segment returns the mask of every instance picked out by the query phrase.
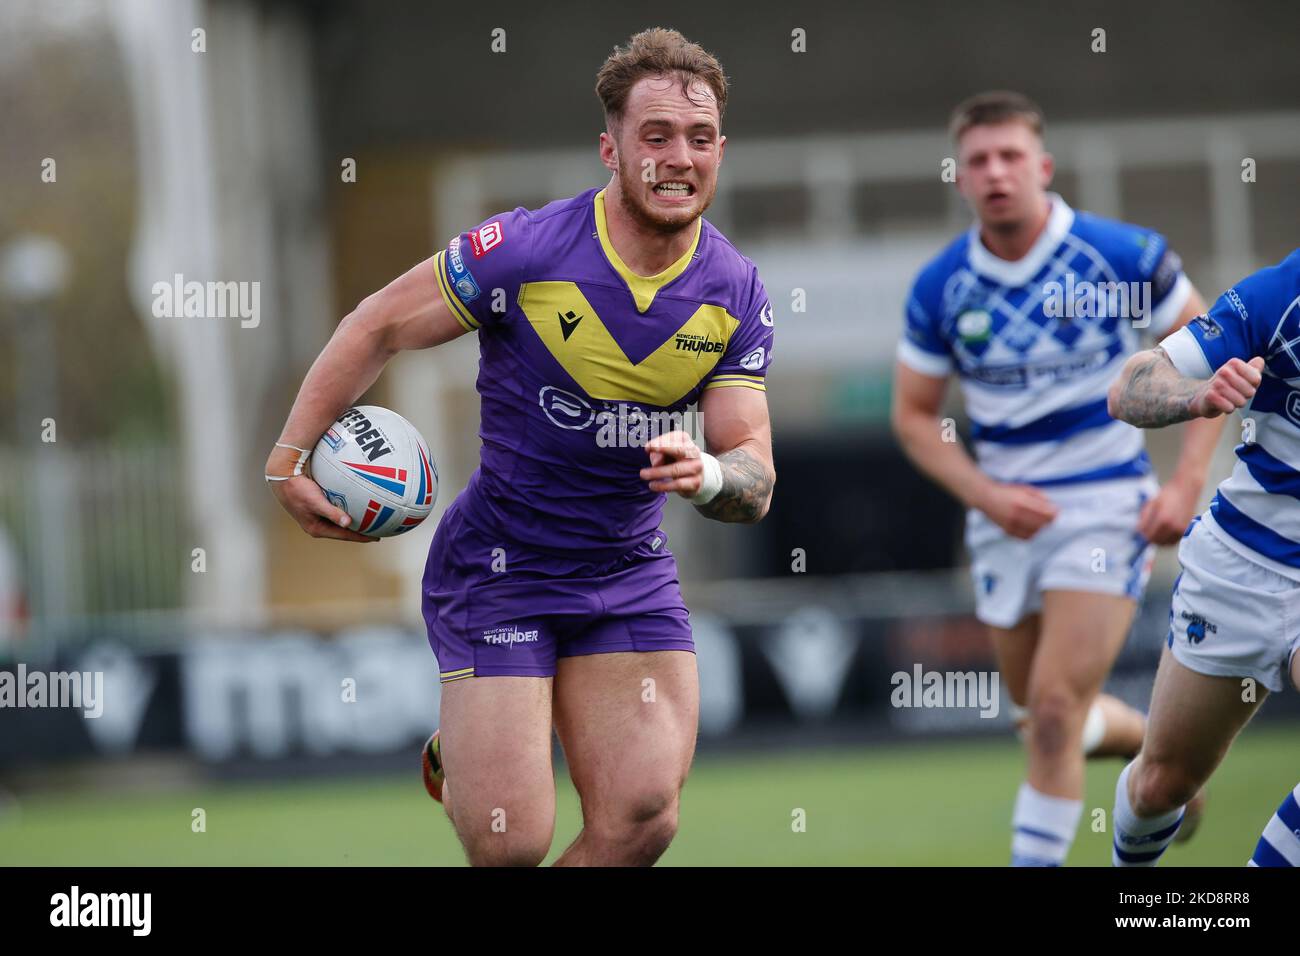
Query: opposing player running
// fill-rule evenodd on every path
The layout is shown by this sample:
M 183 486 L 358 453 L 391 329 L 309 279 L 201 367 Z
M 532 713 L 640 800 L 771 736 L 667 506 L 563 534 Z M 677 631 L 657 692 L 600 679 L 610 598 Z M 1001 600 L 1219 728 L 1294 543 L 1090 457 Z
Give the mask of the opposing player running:
M 1300 867 L 1300 783 L 1287 795 L 1266 824 L 1248 866 L 1263 867 Z M 1300 682 L 1293 674 L 1293 683 L 1300 689 Z
M 1127 866 L 1154 865 L 1183 823 L 1183 806 L 1202 787 L 1269 692 L 1281 691 L 1286 677 L 1300 690 L 1300 430 L 1300 249 L 1278 264 L 1245 278 L 1219 298 L 1210 310 L 1153 350 L 1132 356 L 1109 392 L 1113 415 L 1145 429 L 1198 419 L 1217 419 L 1242 408 L 1242 439 L 1233 473 L 1219 486 L 1209 508 L 1189 527 L 1178 549 L 1182 572 L 1174 588 L 1167 641 L 1153 689 L 1146 736 L 1139 756 L 1122 771 L 1115 791 L 1113 863 Z M 1300 813 L 1293 794 L 1285 800 L 1265 831 L 1253 861 L 1258 865 L 1300 865 Z
M 612 175 L 607 185 L 532 211 L 521 208 L 489 218 L 364 302 L 342 324 L 307 376 L 280 441 L 307 448 L 373 382 L 388 359 L 400 349 L 427 348 L 472 331 L 479 332 L 482 464 L 440 521 L 424 570 L 424 616 L 442 677 L 441 727 L 424 750 L 426 787 L 442 801 L 472 864 L 538 864 L 551 846 L 556 811 L 550 733 L 555 726 L 582 804 L 584 827 L 559 864 L 653 864 L 677 831 L 679 796 L 692 759 L 697 729 L 698 683 L 690 623 L 660 520 L 667 491 L 689 499 L 706 518 L 753 523 L 766 514 L 775 478 L 764 379 L 772 357 L 773 312 L 753 265 L 701 216 L 713 198 L 725 143 L 720 127 L 729 87 L 717 59 L 673 30 L 651 29 L 636 35 L 600 68 L 596 89 L 606 113 L 599 154 Z M 273 486 L 286 508 L 312 534 L 358 540 L 310 480 L 291 480 Z M 683 430 L 656 430 L 697 403 L 708 455 Z M 283 475 L 295 453 L 276 451 L 267 468 Z
M 1153 562 L 1153 544 L 1173 543 L 1188 525 L 1222 424 L 1204 421 L 1187 427 L 1176 471 L 1162 490 L 1157 487 L 1139 430 L 1111 419 L 1106 409 L 1106 389 L 1145 330 L 1160 338 L 1183 326 L 1204 306 L 1161 234 L 1073 210 L 1049 189 L 1053 159 L 1043 148 L 1041 111 L 1016 92 L 975 96 L 955 109 L 950 129 L 958 150 L 957 185 L 978 221 L 923 268 L 911 290 L 895 373 L 893 424 L 904 449 L 917 466 L 968 507 L 966 541 L 971 554 L 978 618 L 987 625 L 1027 746 L 1027 777 L 1019 790 L 1013 813 L 1012 864 L 1057 866 L 1065 860 L 1081 814 L 1085 755 L 1134 755 L 1143 737 L 1143 715 L 1100 690 L 1125 639 Z M 938 418 L 951 374 L 960 378 L 977 457 L 973 459 Z

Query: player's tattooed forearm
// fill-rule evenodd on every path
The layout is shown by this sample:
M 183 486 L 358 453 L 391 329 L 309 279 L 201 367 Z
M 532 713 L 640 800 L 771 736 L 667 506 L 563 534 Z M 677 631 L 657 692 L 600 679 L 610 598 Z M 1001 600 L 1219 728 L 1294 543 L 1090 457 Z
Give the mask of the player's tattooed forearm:
M 1178 373 L 1164 351 L 1157 347 L 1147 359 L 1136 366 L 1120 393 L 1116 417 L 1142 428 L 1156 428 L 1189 420 L 1195 416 L 1192 410 L 1192 402 L 1198 385 Z
M 716 456 L 724 475 L 722 489 L 710 502 L 696 508 L 707 517 L 724 522 L 752 523 L 762 518 L 766 511 L 774 483 L 774 477 L 764 463 L 741 447 Z

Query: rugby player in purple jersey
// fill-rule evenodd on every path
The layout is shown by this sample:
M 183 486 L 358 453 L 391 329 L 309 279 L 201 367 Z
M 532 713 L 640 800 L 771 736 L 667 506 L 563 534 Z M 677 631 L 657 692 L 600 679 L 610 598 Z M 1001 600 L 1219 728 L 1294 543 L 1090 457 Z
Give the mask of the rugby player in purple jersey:
M 651 28 L 608 57 L 596 80 L 607 123 L 598 145 L 610 182 L 535 210 L 517 209 L 490 217 L 359 305 L 342 323 L 307 375 L 279 441 L 307 449 L 373 383 L 391 356 L 478 332 L 482 464 L 440 521 L 423 575 L 424 617 L 443 680 L 440 728 L 424 749 L 425 787 L 442 802 L 472 864 L 536 865 L 549 853 L 556 809 L 550 731 L 555 726 L 583 808 L 583 829 L 556 863 L 568 865 L 652 865 L 676 833 L 680 795 L 695 749 L 699 693 L 690 621 L 660 519 L 668 491 L 689 499 L 703 516 L 726 522 L 757 522 L 767 511 L 775 479 L 764 380 L 772 357 L 773 311 L 753 265 L 701 216 L 714 196 L 726 138 L 720 134 L 728 84 L 718 60 L 674 31 Z M 273 482 L 280 503 L 314 536 L 363 540 L 309 479 Z M 676 424 L 697 403 L 707 452 Z M 277 448 L 267 462 L 268 475 L 286 475 L 297 458 L 292 449 Z

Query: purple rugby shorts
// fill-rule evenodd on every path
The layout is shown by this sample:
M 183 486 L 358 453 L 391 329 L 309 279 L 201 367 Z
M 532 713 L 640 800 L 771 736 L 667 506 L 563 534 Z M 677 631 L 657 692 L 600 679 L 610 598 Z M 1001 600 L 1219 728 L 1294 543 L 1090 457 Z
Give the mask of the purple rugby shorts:
M 484 532 L 465 521 L 459 499 L 446 510 L 432 541 L 423 578 L 423 612 L 431 646 L 437 658 L 442 682 L 478 676 L 555 676 L 557 658 L 605 653 L 680 650 L 695 652 L 688 615 L 680 592 L 676 564 L 662 531 L 651 532 L 636 548 L 616 558 L 591 562 L 542 554 Z

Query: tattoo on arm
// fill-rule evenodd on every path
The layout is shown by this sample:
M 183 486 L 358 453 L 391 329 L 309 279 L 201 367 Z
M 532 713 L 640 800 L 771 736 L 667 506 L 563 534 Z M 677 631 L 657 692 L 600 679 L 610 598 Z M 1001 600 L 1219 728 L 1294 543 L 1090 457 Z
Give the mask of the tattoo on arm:
M 724 522 L 752 523 L 758 521 L 765 513 L 775 479 L 764 464 L 742 447 L 717 455 L 723 477 L 723 485 L 718 494 L 707 504 L 696 506 L 698 511 L 707 517 Z
M 1147 359 L 1136 366 L 1121 391 L 1117 405 L 1118 417 L 1136 426 L 1144 428 L 1158 428 L 1197 417 L 1192 410 L 1192 401 L 1200 384 L 1197 380 L 1186 378 L 1179 373 L 1163 350 L 1157 347 Z

